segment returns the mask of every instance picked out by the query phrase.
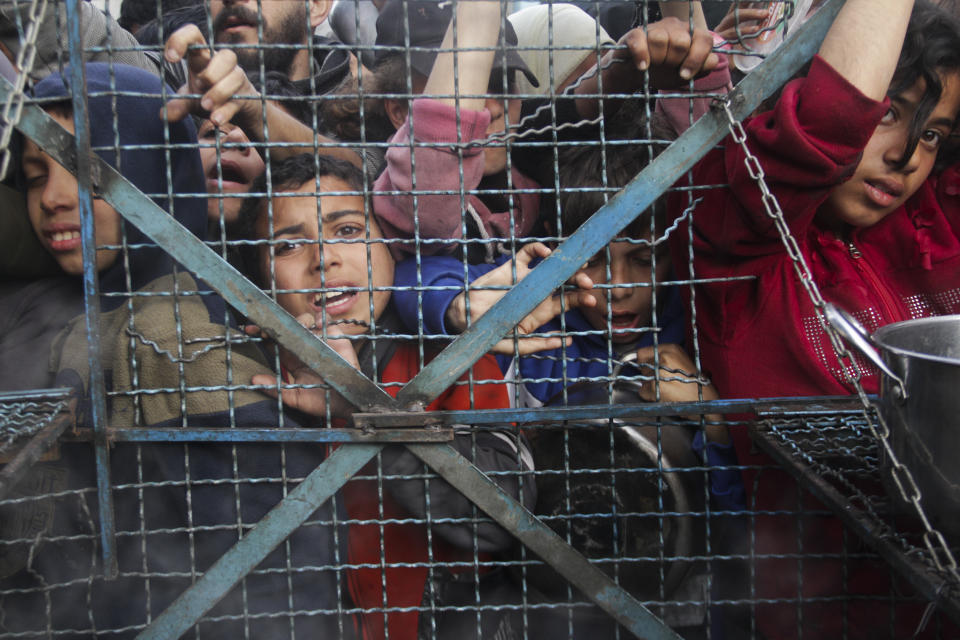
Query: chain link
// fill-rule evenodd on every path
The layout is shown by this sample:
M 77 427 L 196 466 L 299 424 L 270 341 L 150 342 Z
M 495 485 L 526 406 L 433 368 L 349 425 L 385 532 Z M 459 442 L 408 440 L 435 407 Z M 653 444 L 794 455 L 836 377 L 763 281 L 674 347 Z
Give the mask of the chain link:
M 7 175 L 10 159 L 10 151 L 9 146 L 15 126 L 19 123 L 25 98 L 26 79 L 32 71 L 37 51 L 36 42 L 42 22 L 48 8 L 48 0 L 34 0 L 30 5 L 29 13 L 26 20 L 27 24 L 23 42 L 17 57 L 16 65 L 19 72 L 13 90 L 8 96 L 3 108 L 2 119 L 5 124 L 0 135 L 0 178 Z
M 746 143 L 746 135 L 741 123 L 733 116 L 728 99 L 720 102 L 727 119 L 731 138 L 739 145 L 745 156 L 744 163 L 750 175 L 756 182 L 762 193 L 762 200 L 767 216 L 773 220 L 802 285 L 810 298 L 821 326 L 827 334 L 849 382 L 855 389 L 863 408 L 863 412 L 872 436 L 880 442 L 884 453 L 891 466 L 891 475 L 902 500 L 912 505 L 924 528 L 923 541 L 937 570 L 948 575 L 956 585 L 960 585 L 960 576 L 955 558 L 941 533 L 932 527 L 920 503 L 921 494 L 909 469 L 899 461 L 889 442 L 889 429 L 883 417 L 871 403 L 860 382 L 860 377 L 852 356 L 842 341 L 839 334 L 826 319 L 824 300 L 796 240 L 788 226 L 776 196 L 769 189 L 757 157 L 752 154 Z

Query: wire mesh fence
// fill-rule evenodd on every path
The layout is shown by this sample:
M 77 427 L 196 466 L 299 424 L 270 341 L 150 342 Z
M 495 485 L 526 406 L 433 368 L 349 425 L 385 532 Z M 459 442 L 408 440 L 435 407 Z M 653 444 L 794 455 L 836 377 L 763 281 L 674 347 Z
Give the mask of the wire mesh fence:
M 720 638 L 955 637 L 960 594 L 947 557 L 931 558 L 922 525 L 890 499 L 883 452 L 855 396 L 722 399 L 709 320 L 717 292 L 768 285 L 753 273 L 700 268 L 701 228 L 718 196 L 731 190 L 726 174 L 690 174 L 699 157 L 731 147 L 729 119 L 744 119 L 809 61 L 843 2 L 609 2 L 557 3 L 273 0 L 127 3 L 118 17 L 85 2 L 0 1 L 0 34 L 11 69 L 3 88 L 9 190 L 2 301 L 10 308 L 0 400 L 0 638 L 138 637 L 549 638 L 570 637 Z M 811 310 L 808 335 L 831 378 L 878 375 L 870 365 L 835 357 Z M 760 390 L 782 389 L 768 366 L 757 366 Z M 677 59 L 656 46 L 660 36 L 686 49 Z

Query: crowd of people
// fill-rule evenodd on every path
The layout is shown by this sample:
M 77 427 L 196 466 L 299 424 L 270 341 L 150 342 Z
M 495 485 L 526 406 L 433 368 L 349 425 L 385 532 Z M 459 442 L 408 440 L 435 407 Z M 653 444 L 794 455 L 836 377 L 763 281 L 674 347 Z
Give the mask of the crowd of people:
M 456 336 L 468 330 L 730 89 L 742 74 L 736 67 L 778 2 L 543 3 L 508 15 L 499 1 L 125 0 L 119 23 L 90 3 L 81 2 L 91 146 L 96 154 L 362 373 L 395 396 Z M 952 142 L 960 106 L 960 10 L 931 0 L 847 0 L 810 65 L 745 122 L 745 147 L 728 139 L 705 155 L 666 195 L 631 220 L 425 410 L 569 406 L 628 388 L 637 402 L 698 402 L 718 399 L 851 394 L 857 379 L 869 393 L 880 387 L 874 367 L 839 360 L 771 217 L 746 151 L 756 156 L 822 296 L 853 313 L 870 330 L 908 318 L 960 313 L 960 169 Z M 500 638 L 590 636 L 602 629 L 591 610 L 553 611 L 548 593 L 501 566 L 519 554 L 517 541 L 399 444 L 385 449 L 203 620 L 200 633 L 217 637 Z M 149 623 L 330 452 L 318 445 L 116 444 L 111 448 L 120 578 L 94 584 L 93 465 L 89 444 L 64 441 L 55 459 L 36 468 L 80 496 L 54 508 L 40 536 L 27 540 L 28 510 L 3 505 L 0 636 L 49 628 L 136 631 Z M 177 264 L 100 196 L 95 179 L 93 205 L 108 423 L 116 427 L 310 427 L 347 425 L 356 408 L 299 358 L 226 304 L 199 274 Z M 693 569 L 666 599 L 715 602 L 677 625 L 690 638 L 901 637 L 914 631 L 923 607 L 891 600 L 899 586 L 875 560 L 850 553 L 839 521 L 816 510 L 798 517 L 798 488 L 787 476 L 772 473 L 743 430 L 728 430 L 723 415 L 664 419 L 662 429 L 683 429 L 696 461 L 709 554 L 742 560 Z M 87 349 L 78 179 L 29 137 L 14 136 L 12 169 L 2 185 L 0 390 L 72 387 L 80 392 L 79 424 L 89 426 L 90 363 Z M 579 454 L 576 433 L 562 442 L 535 428 L 455 426 L 452 446 L 525 507 L 540 514 L 558 512 L 538 494 L 538 462 L 562 446 L 568 472 Z M 70 134 L 75 124 L 62 6 L 57 2 L 43 16 L 28 80 L 30 100 Z M 13 81 L 29 3 L 0 2 L 0 38 Z M 572 474 L 564 514 L 549 525 L 573 543 L 595 504 L 570 506 L 581 478 Z M 579 550 L 597 557 L 616 556 L 618 532 L 610 531 Z M 636 475 L 604 499 L 611 510 Z

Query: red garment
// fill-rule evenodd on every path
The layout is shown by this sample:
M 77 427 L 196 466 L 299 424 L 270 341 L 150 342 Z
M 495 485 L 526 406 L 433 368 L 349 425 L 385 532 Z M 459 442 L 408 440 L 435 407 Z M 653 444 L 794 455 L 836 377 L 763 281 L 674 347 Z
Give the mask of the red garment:
M 870 332 L 893 321 L 960 312 L 960 204 L 957 173 L 929 179 L 905 205 L 872 227 L 853 230 L 849 246 L 818 224 L 815 214 L 832 189 L 853 174 L 863 150 L 887 109 L 887 103 L 868 99 L 817 56 L 807 77 L 787 84 L 775 108 L 744 123 L 748 148 L 758 159 L 824 299 L 852 313 Z M 850 394 L 852 390 L 775 227 L 762 204 L 760 188 L 747 172 L 741 147 L 728 138 L 723 147 L 712 150 L 694 169 L 694 184 L 730 186 L 695 192 L 702 199 L 693 216 L 694 269 L 680 259 L 675 262 L 681 278 L 756 277 L 752 280 L 696 285 L 694 298 L 701 358 L 721 397 L 732 398 Z M 756 561 L 757 598 L 801 598 L 877 594 L 880 598 L 862 602 L 806 603 L 801 623 L 795 604 L 759 604 L 758 627 L 771 638 L 794 638 L 802 625 L 804 638 L 839 638 L 841 619 L 849 620 L 850 637 L 863 637 L 889 629 L 890 573 L 878 565 L 849 560 L 846 579 L 837 559 L 790 558 Z M 841 553 L 843 527 L 831 516 L 804 516 L 802 533 L 798 529 L 800 499 L 795 482 L 782 472 L 765 470 L 754 491 L 754 472 L 744 474 L 749 503 L 755 510 L 787 510 L 788 516 L 755 516 L 757 554 L 791 554 Z M 745 465 L 772 465 L 770 458 L 753 452 L 745 432 L 734 432 L 738 457 Z M 868 394 L 879 390 L 878 370 L 858 359 L 856 365 Z M 898 606 L 895 638 L 918 622 L 920 609 L 906 613 Z M 673 255 L 688 255 L 686 225 L 674 234 Z M 685 193 L 673 195 L 675 212 L 687 206 Z M 806 499 L 803 506 L 824 509 Z
M 368 564 L 374 567 L 347 570 L 348 585 L 355 605 L 363 609 L 377 609 L 381 611 L 360 614 L 363 640 L 377 640 L 386 637 L 383 607 L 420 607 L 423 598 L 428 572 L 426 564 L 430 559 L 426 527 L 420 524 L 408 523 L 390 523 L 382 525 L 375 522 L 369 524 L 354 524 L 349 527 L 349 561 L 351 565 Z M 355 520 L 395 520 L 408 519 L 412 516 L 393 500 L 387 491 L 380 492 L 376 480 L 352 480 L 344 488 L 344 500 L 349 517 Z M 504 408 L 509 407 L 507 389 L 504 384 L 453 385 L 427 407 L 427 411 Z M 382 383 L 406 383 L 419 372 L 418 352 L 415 346 L 400 345 L 384 368 Z M 386 614 L 390 640 L 417 640 L 419 611 L 405 611 Z M 458 549 L 433 534 L 433 562 L 473 562 L 473 549 Z M 502 374 L 493 356 L 486 355 L 475 364 L 472 371 L 472 380 L 501 380 Z M 358 475 L 377 476 L 377 466 L 375 460 L 364 467 Z M 388 566 L 400 563 L 419 563 L 425 566 L 406 567 Z M 387 386 L 386 391 L 395 396 L 401 386 Z M 380 570 L 381 544 L 387 568 Z M 386 603 L 383 594 L 383 580 L 387 586 Z M 480 561 L 489 558 L 488 554 L 480 553 Z M 469 379 L 466 373 L 460 380 Z
M 413 101 L 410 118 L 390 140 L 391 146 L 386 154 L 386 167 L 375 183 L 373 202 L 375 214 L 385 237 L 411 239 L 415 236 L 414 211 L 417 210 L 418 238 L 454 240 L 463 238 L 463 226 L 473 224 L 474 213 L 486 237 L 507 239 L 527 236 L 538 217 L 539 194 L 513 191 L 538 189 L 539 185 L 512 167 L 508 194 L 513 203 L 513 210 L 493 212 L 478 195 L 471 195 L 483 178 L 484 154 L 481 146 L 463 148 L 461 156 L 451 143 L 466 143 L 486 138 L 486 130 L 490 123 L 490 113 L 486 110 L 457 109 L 433 99 L 419 98 Z M 450 252 L 460 245 L 450 242 L 422 244 L 419 248 L 421 254 Z M 415 247 L 411 244 L 390 244 L 398 260 L 414 253 Z M 413 122 L 415 148 L 411 155 L 410 135 L 411 118 Z M 415 210 L 414 195 L 392 194 L 393 190 L 408 194 L 417 192 Z M 412 157 L 415 161 L 416 184 L 414 189 Z M 429 195 L 420 192 L 448 192 Z M 460 134 L 457 130 L 458 116 L 460 121 Z
M 852 231 L 854 250 L 818 224 L 814 216 L 832 188 L 851 175 L 862 151 L 888 106 L 865 97 L 817 57 L 807 78 L 789 83 L 775 109 L 746 122 L 747 144 L 760 163 L 824 298 L 853 313 L 870 331 L 894 321 L 960 312 L 960 218 L 945 215 L 930 178 L 907 204 L 872 227 Z M 755 280 L 697 285 L 696 300 L 701 357 L 720 394 L 729 398 L 848 394 L 852 392 L 795 270 L 761 201 L 761 191 L 746 169 L 740 147 L 728 139 L 724 147 L 712 150 L 694 169 L 695 184 L 730 184 L 729 189 L 711 189 L 694 194 L 703 198 L 694 215 L 695 278 L 717 278 L 751 275 Z M 857 365 L 868 393 L 878 390 L 878 371 L 866 363 Z M 676 255 L 686 255 L 685 232 L 674 233 Z M 957 208 L 960 202 L 954 193 L 944 206 Z M 689 265 L 677 260 L 685 278 L 690 276 Z

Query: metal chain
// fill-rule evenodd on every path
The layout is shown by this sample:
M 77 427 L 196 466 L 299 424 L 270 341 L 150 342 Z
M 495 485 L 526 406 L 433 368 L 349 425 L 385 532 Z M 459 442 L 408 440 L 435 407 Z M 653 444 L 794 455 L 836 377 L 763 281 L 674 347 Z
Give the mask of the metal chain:
M 872 435 L 881 443 L 884 452 L 891 465 L 891 476 L 903 500 L 912 505 L 924 528 L 923 540 L 937 569 L 950 577 L 956 584 L 960 585 L 960 574 L 956 560 L 941 533 L 932 527 L 920 503 L 921 493 L 909 469 L 898 460 L 889 442 L 889 429 L 883 417 L 870 402 L 860 382 L 860 377 L 852 356 L 840 338 L 839 334 L 826 319 L 824 301 L 796 240 L 789 229 L 778 201 L 766 184 L 764 172 L 756 156 L 752 154 L 746 143 L 746 134 L 741 124 L 732 114 L 728 99 L 720 102 L 728 121 L 731 137 L 741 148 L 745 157 L 744 163 L 751 178 L 756 182 L 762 193 L 762 200 L 767 216 L 773 220 L 802 285 L 813 303 L 818 320 L 827 334 L 849 382 L 854 387 L 863 407 L 863 412 Z
M 48 0 L 35 0 L 30 5 L 25 35 L 21 48 L 17 56 L 16 66 L 19 71 L 13 91 L 8 95 L 2 114 L 2 119 L 5 124 L 0 135 L 0 178 L 6 176 L 10 160 L 10 151 L 9 146 L 15 126 L 19 123 L 25 98 L 24 91 L 27 77 L 32 72 L 37 50 L 36 43 L 42 21 L 47 11 Z

